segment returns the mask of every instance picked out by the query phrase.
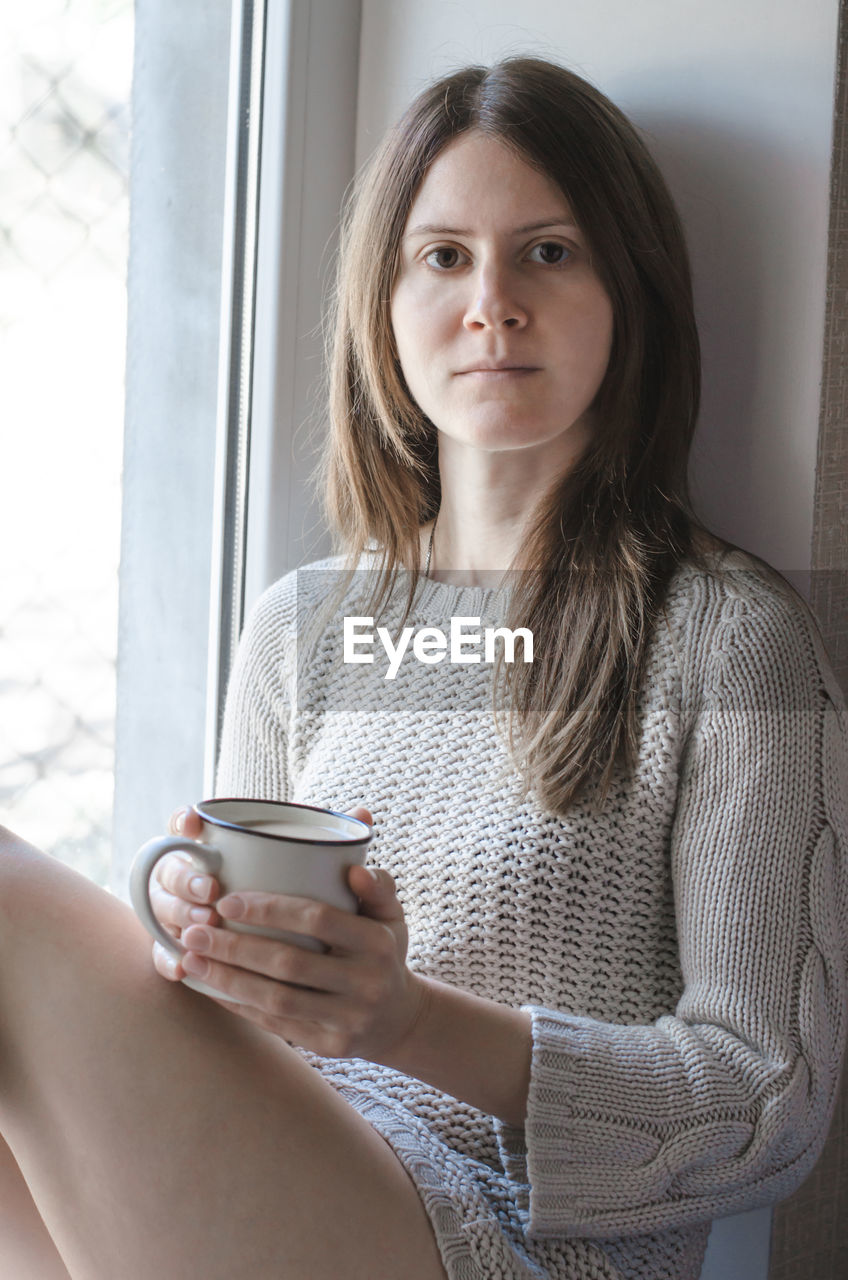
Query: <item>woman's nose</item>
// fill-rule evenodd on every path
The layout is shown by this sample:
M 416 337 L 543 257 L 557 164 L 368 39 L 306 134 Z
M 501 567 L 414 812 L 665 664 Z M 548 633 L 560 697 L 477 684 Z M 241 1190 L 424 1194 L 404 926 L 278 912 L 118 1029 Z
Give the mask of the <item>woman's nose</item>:
M 493 265 L 482 269 L 474 275 L 474 285 L 463 321 L 465 327 L 469 329 L 509 327 L 514 328 L 524 327 L 527 322 L 527 313 L 517 297 L 516 281 L 512 280 L 509 271 L 501 267 Z

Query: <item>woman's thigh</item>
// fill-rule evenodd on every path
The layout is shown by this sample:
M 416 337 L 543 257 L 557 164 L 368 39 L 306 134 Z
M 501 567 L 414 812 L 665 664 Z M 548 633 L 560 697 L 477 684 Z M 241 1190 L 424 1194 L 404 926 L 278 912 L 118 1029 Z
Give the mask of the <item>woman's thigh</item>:
M 0 1276 L 23 1280 L 69 1280 L 69 1275 L 37 1210 L 23 1176 L 6 1143 L 0 1137 Z
M 0 1128 L 25 1176 L 37 1205 L 74 1280 L 146 1280 L 153 1274 L 212 1280 L 248 1275 L 253 1280 L 316 1280 L 343 1275 L 351 1280 L 443 1280 L 444 1274 L 428 1219 L 412 1183 L 387 1144 L 294 1050 L 204 997 L 160 978 L 152 968 L 149 939 L 128 907 L 54 861 L 9 838 L 0 842 Z

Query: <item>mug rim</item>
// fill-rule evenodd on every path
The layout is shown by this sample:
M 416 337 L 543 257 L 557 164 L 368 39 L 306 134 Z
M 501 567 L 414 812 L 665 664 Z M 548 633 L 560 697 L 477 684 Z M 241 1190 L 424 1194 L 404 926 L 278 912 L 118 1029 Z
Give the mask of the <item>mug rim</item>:
M 350 815 L 319 806 L 249 797 L 214 797 L 196 803 L 193 807 L 203 820 L 214 826 L 241 832 L 247 835 L 261 835 L 263 839 L 270 839 L 288 843 L 307 843 L 312 846 L 323 847 L 346 847 L 369 843 L 373 837 L 372 828 L 363 821 Z M 356 824 L 363 829 L 364 835 L 347 838 L 341 836 L 337 839 L 308 839 L 257 830 L 206 812 L 204 807 L 231 803 L 273 806 L 282 809 L 298 809 L 331 816 Z

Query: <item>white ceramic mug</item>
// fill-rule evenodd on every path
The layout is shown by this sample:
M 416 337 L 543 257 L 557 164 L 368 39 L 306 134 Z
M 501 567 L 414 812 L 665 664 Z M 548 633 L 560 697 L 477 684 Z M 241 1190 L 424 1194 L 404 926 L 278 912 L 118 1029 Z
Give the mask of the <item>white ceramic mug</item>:
M 249 799 L 214 799 L 201 801 L 195 807 L 204 827 L 197 841 L 179 836 L 159 836 L 147 842 L 137 853 L 130 874 L 130 895 L 135 911 L 150 934 L 178 961 L 187 949 L 162 926 L 150 908 L 149 878 L 160 859 L 171 852 L 187 853 L 198 870 L 215 876 L 221 886 L 221 895 L 246 889 L 316 899 L 355 913 L 358 901 L 347 885 L 347 870 L 351 865 L 364 863 L 372 829 L 365 823 L 348 815 L 304 805 Z M 224 928 L 272 937 L 312 950 L 323 950 L 323 943 L 311 936 L 225 921 Z M 185 977 L 185 984 L 205 993 L 226 998 L 197 979 Z

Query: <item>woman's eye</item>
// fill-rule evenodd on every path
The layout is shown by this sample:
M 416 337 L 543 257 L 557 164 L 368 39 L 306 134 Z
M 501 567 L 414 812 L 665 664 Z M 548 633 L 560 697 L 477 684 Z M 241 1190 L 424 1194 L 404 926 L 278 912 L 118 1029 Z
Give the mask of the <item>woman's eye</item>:
M 426 264 L 438 270 L 445 270 L 457 265 L 460 258 L 464 257 L 459 250 L 452 246 L 441 246 L 427 253 L 423 259 Z
M 543 242 L 538 244 L 530 251 L 531 255 L 538 254 L 537 260 L 545 264 L 554 266 L 563 265 L 573 256 L 572 251 L 564 244 L 557 242 Z

